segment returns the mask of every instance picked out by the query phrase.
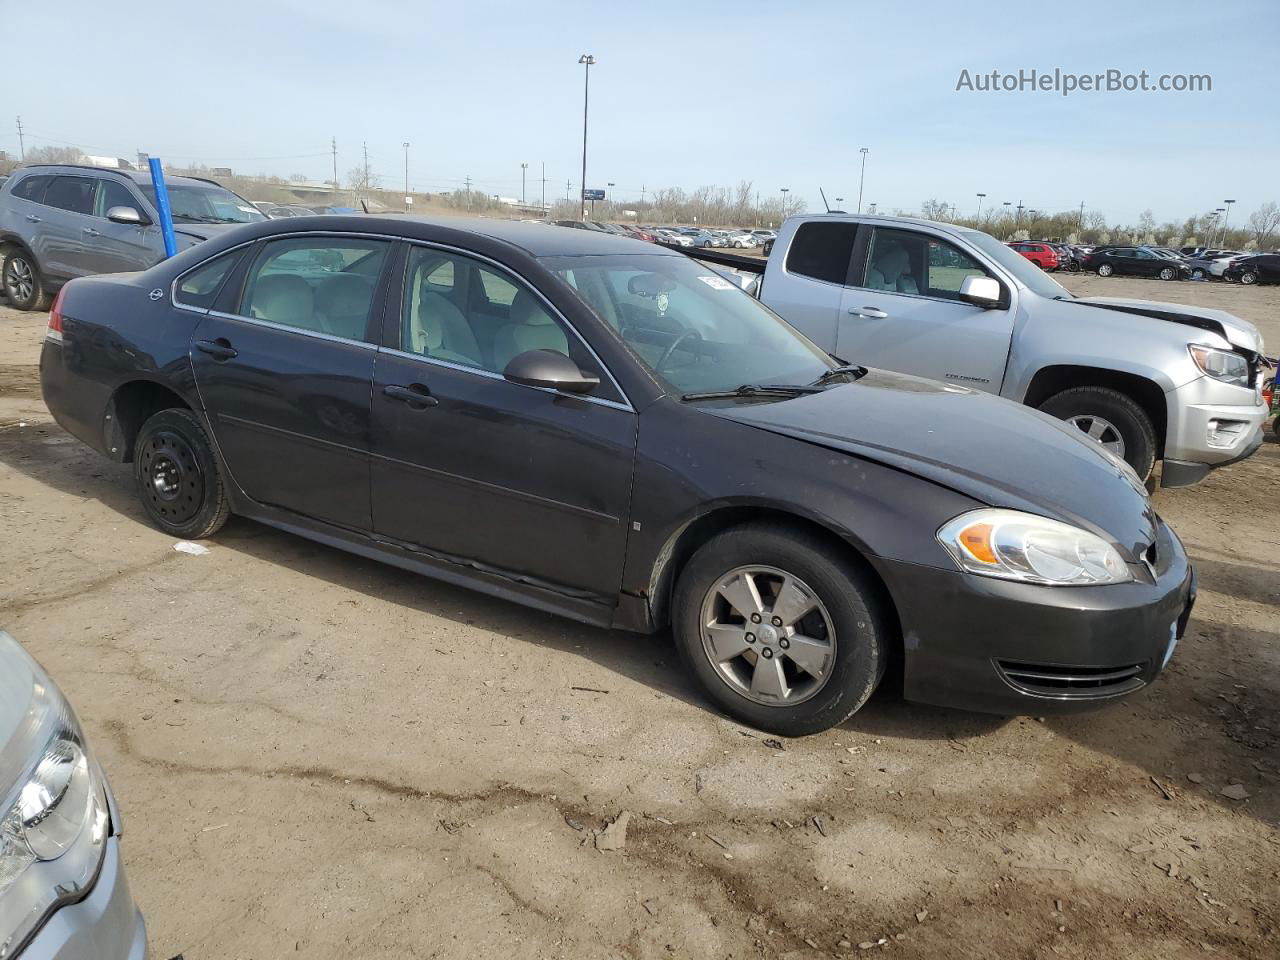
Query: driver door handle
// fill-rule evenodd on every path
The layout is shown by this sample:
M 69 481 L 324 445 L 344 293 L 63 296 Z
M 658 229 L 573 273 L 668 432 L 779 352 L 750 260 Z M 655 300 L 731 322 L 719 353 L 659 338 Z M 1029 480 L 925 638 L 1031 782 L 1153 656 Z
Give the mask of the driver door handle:
M 418 383 L 408 385 L 388 385 L 384 387 L 383 392 L 386 397 L 406 403 L 412 410 L 424 410 L 438 405 L 438 399 L 432 396 L 425 385 Z
M 85 227 L 82 232 L 86 235 L 90 237 L 99 237 L 101 236 L 100 232 L 96 229 L 92 227 Z
M 37 223 L 41 222 L 41 218 L 33 214 L 29 214 L 24 218 L 28 221 L 33 223 Z
M 885 311 L 871 306 L 864 306 L 859 308 L 849 308 L 848 314 L 868 319 L 887 319 L 888 315 Z

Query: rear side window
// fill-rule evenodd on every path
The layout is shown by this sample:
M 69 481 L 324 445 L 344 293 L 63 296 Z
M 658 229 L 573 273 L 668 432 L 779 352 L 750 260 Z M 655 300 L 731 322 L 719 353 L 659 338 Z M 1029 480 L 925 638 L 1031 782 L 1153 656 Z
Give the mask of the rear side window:
M 43 203 L 47 187 L 53 177 L 44 175 L 25 177 L 13 187 L 11 191 L 12 195 L 19 198 L 38 203 Z
M 222 285 L 240 258 L 242 251 L 234 251 L 217 257 L 185 274 L 176 287 L 175 300 L 180 304 L 207 309 L 212 306 Z
M 854 223 L 813 221 L 799 225 L 787 255 L 786 266 L 787 271 L 831 283 L 846 284 L 857 227 Z
M 56 176 L 47 189 L 44 201 L 46 205 L 80 214 L 91 214 L 93 209 L 94 194 L 97 183 L 95 179 L 84 177 Z

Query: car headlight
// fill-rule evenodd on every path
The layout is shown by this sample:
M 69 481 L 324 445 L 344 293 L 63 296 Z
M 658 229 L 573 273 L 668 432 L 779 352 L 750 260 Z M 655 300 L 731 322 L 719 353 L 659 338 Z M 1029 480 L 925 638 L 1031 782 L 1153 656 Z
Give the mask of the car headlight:
M 1123 583 L 1133 580 L 1132 571 L 1115 547 L 1094 534 L 1068 524 L 1035 515 L 1007 509 L 980 509 L 957 516 L 938 531 L 937 538 L 964 571 L 986 576 L 1046 585 L 1079 586 Z
M 1234 385 L 1246 387 L 1250 386 L 1248 364 L 1244 357 L 1236 353 L 1200 344 L 1190 344 L 1188 348 L 1191 355 L 1198 368 L 1209 377 Z
M 17 953 L 56 908 L 84 897 L 92 887 L 103 858 L 110 825 L 105 785 L 69 704 L 41 669 L 6 632 L 0 634 L 0 730 L 14 729 L 7 742 L 0 733 L 0 960 Z

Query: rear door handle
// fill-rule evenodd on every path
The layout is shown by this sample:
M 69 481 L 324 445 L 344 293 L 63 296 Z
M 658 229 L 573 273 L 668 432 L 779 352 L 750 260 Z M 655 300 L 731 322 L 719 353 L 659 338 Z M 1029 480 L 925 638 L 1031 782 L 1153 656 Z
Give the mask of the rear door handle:
M 197 349 L 211 356 L 217 361 L 224 361 L 232 359 L 238 356 L 238 351 L 233 348 L 227 340 L 221 338 L 217 340 L 198 340 L 195 345 Z
M 33 223 L 37 223 L 41 222 L 41 218 L 33 214 L 29 214 L 24 218 L 28 221 Z
M 885 311 L 871 306 L 864 306 L 860 308 L 850 308 L 847 312 L 851 315 L 869 319 L 887 319 L 888 315 Z
M 440 403 L 437 398 L 433 397 L 425 385 L 418 383 L 407 385 L 385 385 L 383 392 L 386 397 L 406 403 L 411 409 L 421 410 L 436 406 Z
M 100 232 L 96 229 L 91 227 L 85 227 L 82 232 L 86 235 L 90 237 L 99 237 L 101 236 Z

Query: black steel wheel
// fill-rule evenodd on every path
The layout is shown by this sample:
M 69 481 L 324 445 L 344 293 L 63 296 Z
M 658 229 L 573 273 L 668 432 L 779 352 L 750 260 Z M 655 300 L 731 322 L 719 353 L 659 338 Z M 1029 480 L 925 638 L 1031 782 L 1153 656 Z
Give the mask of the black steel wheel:
M 155 414 L 145 422 L 139 433 L 134 453 L 135 478 L 143 505 L 153 522 L 168 533 L 187 539 L 198 539 L 210 536 L 222 526 L 230 513 L 229 504 L 216 456 L 201 423 L 190 410 L 168 408 Z

